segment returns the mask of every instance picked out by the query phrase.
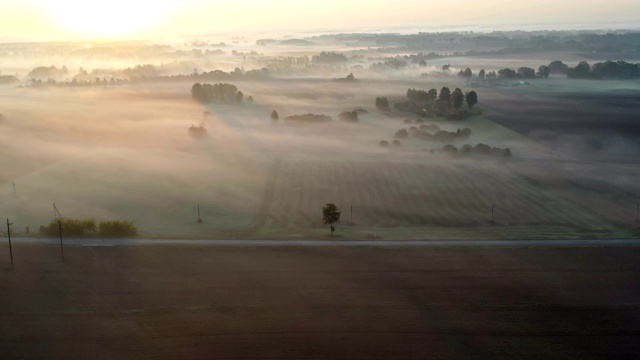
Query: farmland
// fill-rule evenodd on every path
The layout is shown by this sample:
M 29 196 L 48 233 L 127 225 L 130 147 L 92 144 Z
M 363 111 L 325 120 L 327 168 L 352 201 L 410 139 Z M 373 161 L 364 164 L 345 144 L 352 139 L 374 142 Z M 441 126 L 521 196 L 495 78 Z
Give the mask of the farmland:
M 639 251 L 637 247 L 495 247 L 409 247 L 183 246 L 65 247 L 65 261 L 60 261 L 58 246 L 36 245 L 15 245 L 15 267 L 10 270 L 5 250 L 1 251 L 0 292 L 0 352 L 4 358 L 93 359 L 212 359 L 308 359 L 315 358 L 386 359 L 393 358 L 476 359 L 599 358 L 635 358 L 640 354 L 638 310 Z

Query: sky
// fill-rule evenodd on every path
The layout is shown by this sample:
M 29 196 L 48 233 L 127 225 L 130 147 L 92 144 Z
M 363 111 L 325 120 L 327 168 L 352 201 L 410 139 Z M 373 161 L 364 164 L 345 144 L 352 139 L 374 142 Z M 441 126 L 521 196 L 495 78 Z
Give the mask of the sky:
M 450 27 L 462 27 L 488 30 L 506 28 L 512 29 L 550 26 L 555 29 L 599 29 L 640 28 L 640 0 L 481 0 L 274 0 L 270 1 L 258 0 L 159 0 L 151 1 L 129 0 L 0 0 L 0 36 L 39 40 L 74 40 L 91 38 L 122 39 L 146 38 L 150 36 L 177 36 L 215 32 L 270 29 L 347 29 L 397 27 L 423 28 L 427 31 Z

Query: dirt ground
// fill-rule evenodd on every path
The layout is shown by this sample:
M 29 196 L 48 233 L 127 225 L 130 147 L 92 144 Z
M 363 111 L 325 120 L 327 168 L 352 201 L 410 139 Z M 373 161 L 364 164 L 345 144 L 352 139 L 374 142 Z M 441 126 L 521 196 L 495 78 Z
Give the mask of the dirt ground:
M 14 245 L 15 267 L 11 270 L 7 248 L 2 248 L 0 268 L 0 351 L 2 359 L 175 359 L 179 358 L 200 359 L 419 359 L 521 359 L 526 358 L 637 359 L 640 355 L 640 247 L 527 248 L 437 247 L 235 247 L 211 246 L 65 247 L 66 260 L 61 262 L 57 246 Z

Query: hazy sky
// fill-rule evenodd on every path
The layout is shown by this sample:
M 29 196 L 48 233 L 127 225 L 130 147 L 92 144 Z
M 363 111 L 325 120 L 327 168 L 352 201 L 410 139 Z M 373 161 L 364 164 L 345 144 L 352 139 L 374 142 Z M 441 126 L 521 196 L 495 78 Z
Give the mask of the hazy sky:
M 548 24 L 582 27 L 605 28 L 640 27 L 640 0 L 474 0 L 231 0 L 159 0 L 151 1 L 129 0 L 90 1 L 82 0 L 0 0 L 0 37 L 28 37 L 34 39 L 74 39 L 82 37 L 143 37 L 151 35 L 175 35 L 248 29 L 377 28 L 388 26 L 423 27 L 427 30 L 444 26 L 476 26 L 487 29 L 506 26 L 516 28 L 521 25 Z

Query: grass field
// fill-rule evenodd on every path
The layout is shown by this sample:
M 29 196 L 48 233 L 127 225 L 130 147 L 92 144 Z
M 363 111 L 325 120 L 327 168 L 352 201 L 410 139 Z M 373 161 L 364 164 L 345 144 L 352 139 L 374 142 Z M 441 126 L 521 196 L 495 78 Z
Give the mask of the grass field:
M 3 359 L 179 359 L 308 359 L 329 358 L 352 359 L 543 359 L 636 359 L 640 355 L 639 252 L 637 247 L 536 248 L 358 247 L 203 247 L 193 246 L 65 247 L 65 262 L 60 262 L 58 246 L 18 245 L 14 247 L 15 266 L 11 271 L 4 246 L 0 252 L 0 353 Z

